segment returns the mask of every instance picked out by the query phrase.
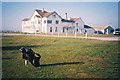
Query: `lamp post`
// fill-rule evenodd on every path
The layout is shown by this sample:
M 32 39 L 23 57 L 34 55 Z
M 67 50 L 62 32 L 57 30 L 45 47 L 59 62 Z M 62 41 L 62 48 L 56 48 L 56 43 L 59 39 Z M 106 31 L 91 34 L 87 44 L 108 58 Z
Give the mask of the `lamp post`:
M 87 39 L 87 31 L 85 29 L 85 36 Z
M 76 26 L 75 28 L 75 38 L 76 36 Z
M 59 38 L 59 34 L 58 32 L 58 36 Z
M 68 29 L 66 29 L 66 36 L 67 38 L 68 30 Z

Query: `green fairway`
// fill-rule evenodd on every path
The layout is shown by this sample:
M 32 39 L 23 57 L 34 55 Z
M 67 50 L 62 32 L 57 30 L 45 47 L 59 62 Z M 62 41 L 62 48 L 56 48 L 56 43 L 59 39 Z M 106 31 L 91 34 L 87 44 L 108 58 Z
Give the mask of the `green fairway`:
M 2 74 L 3 78 L 117 78 L 118 76 L 118 42 L 108 41 L 93 40 L 87 39 L 64 38 L 41 37 L 40 36 L 6 36 L 2 37 L 2 62 L 2 68 L 3 72 Z M 37 67 L 32 66 L 29 62 L 27 66 L 24 66 L 24 62 L 21 55 L 21 53 L 18 49 L 22 46 L 24 46 L 31 47 L 37 54 L 38 52 L 41 56 L 41 62 L 40 60 L 41 66 Z

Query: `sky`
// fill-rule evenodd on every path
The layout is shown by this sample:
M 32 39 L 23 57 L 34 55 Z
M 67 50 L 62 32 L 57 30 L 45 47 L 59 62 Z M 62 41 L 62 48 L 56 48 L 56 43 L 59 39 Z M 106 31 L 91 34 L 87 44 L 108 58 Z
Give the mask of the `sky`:
M 2 3 L 0 1 L 0 30 L 2 30 Z
M 3 2 L 119 2 L 119 0 L 0 0 Z
M 2 30 L 20 31 L 21 31 L 21 23 L 23 19 L 27 17 L 31 17 L 35 9 L 41 9 L 43 8 L 48 11 L 55 11 L 59 13 L 63 18 L 65 17 L 65 13 L 68 13 L 68 17 L 81 17 L 85 24 L 90 25 L 99 25 L 101 26 L 106 25 L 110 25 L 114 28 L 117 28 L 118 26 L 118 2 L 5 2 L 8 0 L 6 0 L 2 2 Z

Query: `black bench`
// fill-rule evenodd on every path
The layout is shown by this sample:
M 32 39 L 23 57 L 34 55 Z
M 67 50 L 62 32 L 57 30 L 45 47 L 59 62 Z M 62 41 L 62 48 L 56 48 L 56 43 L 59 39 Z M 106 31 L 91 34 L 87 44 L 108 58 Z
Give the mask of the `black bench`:
M 40 54 L 35 53 L 31 48 L 26 47 L 22 47 L 19 49 L 22 53 L 22 57 L 24 60 L 28 60 L 33 66 L 37 67 L 41 64 L 40 63 L 39 61 L 41 57 Z

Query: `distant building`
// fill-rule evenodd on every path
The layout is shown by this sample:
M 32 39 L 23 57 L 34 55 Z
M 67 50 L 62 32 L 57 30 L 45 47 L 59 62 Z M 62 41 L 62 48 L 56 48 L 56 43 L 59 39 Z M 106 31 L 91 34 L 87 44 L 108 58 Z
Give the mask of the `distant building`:
M 114 30 L 111 26 L 109 26 L 104 29 L 104 34 L 113 34 Z
M 55 11 L 51 12 L 45 11 L 44 9 L 42 10 L 35 10 L 30 18 L 26 18 L 22 20 L 22 32 L 29 33 L 77 33 L 81 34 L 85 32 L 84 25 L 85 25 L 82 19 L 80 18 L 73 18 L 67 19 L 67 13 L 64 15 L 66 15 L 66 19 L 64 19 Z
M 95 34 L 95 29 L 90 26 L 86 25 L 84 25 L 84 28 L 88 34 Z
M 95 30 L 95 34 L 104 34 L 104 29 L 107 27 L 103 26 L 93 26 L 93 27 Z
M 95 34 L 113 34 L 114 30 L 111 26 L 93 26 L 93 27 L 95 30 Z
M 120 36 L 120 28 L 117 28 L 115 29 L 113 34 L 119 34 Z

